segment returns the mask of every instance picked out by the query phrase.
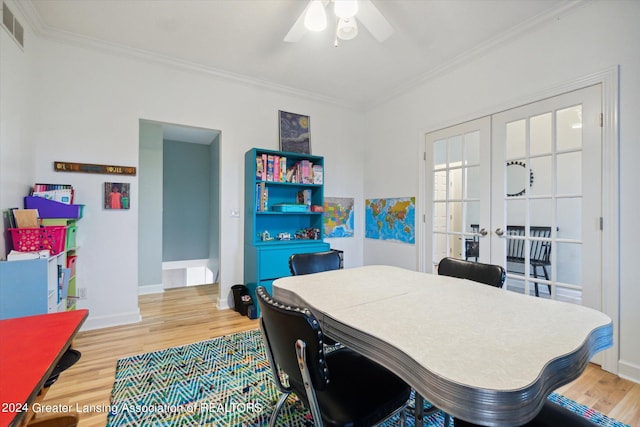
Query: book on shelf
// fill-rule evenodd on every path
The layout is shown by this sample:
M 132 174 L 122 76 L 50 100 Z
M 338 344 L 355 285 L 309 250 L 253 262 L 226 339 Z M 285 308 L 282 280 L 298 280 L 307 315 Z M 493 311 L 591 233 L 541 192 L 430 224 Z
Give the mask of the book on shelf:
M 276 155 L 274 155 L 273 162 L 273 179 L 271 179 L 275 182 L 279 182 L 280 180 L 280 156 Z
M 34 251 L 30 252 L 24 252 L 12 250 L 7 255 L 7 261 L 31 260 L 36 259 L 48 259 L 50 256 L 50 252 L 47 248 L 47 250 Z
M 268 198 L 269 188 L 265 186 L 263 189 L 262 195 L 262 199 L 261 210 L 263 211 L 267 211 L 268 209 Z
M 8 226 L 8 228 L 16 228 L 16 224 L 14 214 L 13 216 L 13 211 L 19 208 L 11 208 L 4 211 L 3 210 L 3 215 L 5 219 L 5 222 Z
M 269 189 L 266 186 L 264 182 L 256 183 L 256 212 L 263 212 L 267 210 L 268 204 L 268 193 Z
M 40 225 L 38 210 L 36 209 L 14 209 L 12 212 L 15 222 L 16 228 L 38 228 Z
M 312 194 L 310 189 L 304 189 L 306 190 L 301 190 L 297 192 L 297 202 L 298 204 L 302 204 L 306 206 L 307 210 L 310 210 L 311 206 L 311 198 Z
M 301 178 L 300 182 L 304 184 L 311 184 L 312 182 L 312 175 L 311 173 L 312 169 L 312 165 L 310 161 L 306 160 L 302 160 L 301 163 Z
M 267 167 L 266 180 L 269 181 L 273 181 L 274 171 L 274 156 L 272 155 L 267 155 Z
M 256 179 L 261 180 L 263 179 L 264 171 L 264 165 L 262 160 L 262 156 L 257 156 L 256 159 Z
M 36 183 L 33 187 L 32 196 L 36 197 L 40 197 L 66 204 L 73 204 L 74 194 L 74 190 L 72 186 L 68 184 L 54 184 Z
M 321 165 L 316 164 L 312 166 L 312 170 L 313 184 L 323 185 L 323 166 Z
M 287 163 L 287 159 L 285 156 L 281 156 L 280 159 L 280 170 L 279 177 L 278 177 L 280 182 L 285 182 L 286 180 Z

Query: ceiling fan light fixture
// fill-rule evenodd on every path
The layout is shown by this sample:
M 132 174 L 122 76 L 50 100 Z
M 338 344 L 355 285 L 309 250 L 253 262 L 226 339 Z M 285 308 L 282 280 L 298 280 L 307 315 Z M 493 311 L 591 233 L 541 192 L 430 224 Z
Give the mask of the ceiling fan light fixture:
M 308 30 L 316 32 L 322 31 L 326 28 L 327 24 L 327 19 L 326 14 L 322 0 L 313 0 L 309 6 L 306 13 L 304 21 L 305 26 Z
M 354 17 L 358 11 L 358 4 L 357 0 L 334 0 L 334 12 L 337 17 L 343 19 L 348 19 Z
M 337 30 L 337 37 L 343 40 L 350 40 L 356 37 L 358 33 L 357 23 L 354 17 L 349 19 L 340 19 L 338 23 Z

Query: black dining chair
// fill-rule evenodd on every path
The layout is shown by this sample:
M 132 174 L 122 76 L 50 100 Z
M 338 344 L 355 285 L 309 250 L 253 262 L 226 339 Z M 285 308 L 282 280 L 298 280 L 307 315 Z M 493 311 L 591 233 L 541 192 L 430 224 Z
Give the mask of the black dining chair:
M 438 274 L 441 275 L 465 279 L 501 288 L 505 282 L 506 273 L 503 267 L 498 265 L 473 262 L 449 257 L 444 257 L 438 265 Z
M 325 251 L 327 252 L 301 253 L 291 255 L 289 259 L 289 267 L 292 275 L 300 275 L 309 274 L 332 270 L 336 270 L 341 268 L 341 258 L 338 251 Z
M 342 260 L 338 251 L 323 251 L 325 252 L 302 253 L 292 254 L 289 259 L 289 267 L 292 275 L 303 275 L 316 273 L 320 272 L 340 269 L 342 266 Z M 325 336 L 325 345 L 330 346 L 340 345 L 334 340 Z
M 405 419 L 404 409 L 410 396 L 410 388 L 404 381 L 382 366 L 347 348 L 340 348 L 325 354 L 323 342 L 323 335 L 319 322 L 307 308 L 285 305 L 272 298 L 264 287 L 258 287 L 256 291 L 261 310 L 260 326 L 274 380 L 279 390 L 283 393 L 271 415 L 270 426 L 274 426 L 279 412 L 290 394 L 294 393 L 311 413 L 315 426 L 370 426 L 375 425 L 395 414 L 399 414 L 402 427 Z M 281 374 L 286 374 L 288 385 L 284 385 Z

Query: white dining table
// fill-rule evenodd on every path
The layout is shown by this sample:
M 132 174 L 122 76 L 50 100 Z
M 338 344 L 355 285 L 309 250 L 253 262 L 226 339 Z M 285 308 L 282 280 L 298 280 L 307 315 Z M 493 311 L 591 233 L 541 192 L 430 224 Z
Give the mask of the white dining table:
M 462 279 L 419 272 L 391 266 L 373 265 L 277 279 L 273 283 L 273 297 L 285 303 L 306 307 L 318 318 L 326 335 L 388 368 L 399 376 L 424 398 L 452 416 L 476 424 L 490 426 L 522 425 L 535 417 L 550 392 L 578 377 L 594 354 L 611 346 L 613 341 L 612 319 L 599 311 L 579 305 L 528 296 Z

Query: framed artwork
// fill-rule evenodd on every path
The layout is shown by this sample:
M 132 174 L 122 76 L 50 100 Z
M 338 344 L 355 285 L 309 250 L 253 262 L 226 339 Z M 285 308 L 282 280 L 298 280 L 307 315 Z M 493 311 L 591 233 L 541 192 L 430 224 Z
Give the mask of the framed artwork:
M 118 183 L 104 182 L 104 208 L 111 210 L 130 209 L 130 183 Z
M 281 151 L 307 154 L 311 154 L 310 143 L 309 116 L 302 115 L 283 111 L 279 111 L 279 142 Z

